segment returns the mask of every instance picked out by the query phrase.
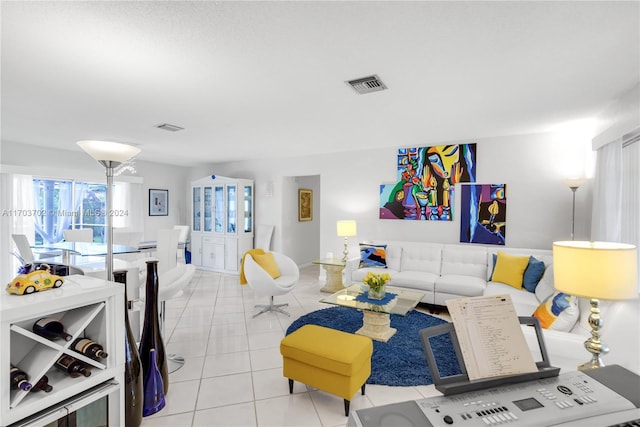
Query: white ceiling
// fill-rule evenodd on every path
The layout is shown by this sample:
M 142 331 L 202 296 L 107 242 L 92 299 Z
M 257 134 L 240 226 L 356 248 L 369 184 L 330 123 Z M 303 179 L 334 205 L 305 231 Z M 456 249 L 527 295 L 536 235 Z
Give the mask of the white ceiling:
M 55 2 L 3 1 L 0 10 L 2 21 L 2 140 L 75 150 L 77 139 L 103 139 L 136 144 L 143 150 L 138 159 L 183 165 L 192 165 L 249 158 L 304 155 L 371 148 L 412 146 L 474 138 L 550 131 L 562 123 L 593 117 L 640 80 L 639 1 L 439 2 L 431 1 L 327 2 L 196 2 L 174 1 Z M 358 96 L 344 81 L 377 73 L 390 90 Z M 153 128 L 161 122 L 186 128 L 174 133 Z

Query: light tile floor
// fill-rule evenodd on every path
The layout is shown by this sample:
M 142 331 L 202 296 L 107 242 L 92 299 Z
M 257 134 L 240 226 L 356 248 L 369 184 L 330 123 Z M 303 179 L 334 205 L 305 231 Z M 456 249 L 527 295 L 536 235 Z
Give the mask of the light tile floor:
M 276 302 L 287 302 L 291 317 L 275 313 L 266 313 L 254 319 L 254 304 L 267 302 L 256 300 L 250 287 L 239 285 L 239 277 L 198 270 L 182 297 L 167 301 L 166 332 L 166 351 L 184 356 L 187 364 L 170 375 L 170 386 L 164 410 L 143 419 L 142 427 L 163 426 L 187 427 L 197 426 L 345 426 L 348 419 L 344 416 L 342 399 L 295 382 L 294 394 L 289 394 L 287 381 L 282 375 L 282 358 L 279 352 L 279 344 L 288 326 L 301 315 L 328 306 L 318 301 L 328 294 L 320 293 L 319 266 L 302 267 L 300 280 L 292 292 L 276 298 Z M 401 387 L 367 385 L 365 397 L 358 393 L 351 402 L 351 410 L 438 395 L 433 386 Z

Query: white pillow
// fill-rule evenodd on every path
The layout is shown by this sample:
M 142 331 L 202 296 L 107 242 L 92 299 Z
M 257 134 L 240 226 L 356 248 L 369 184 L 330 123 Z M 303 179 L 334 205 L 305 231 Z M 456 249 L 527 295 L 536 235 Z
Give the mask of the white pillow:
M 542 328 L 568 332 L 573 328 L 577 321 L 579 316 L 579 311 L 577 297 L 560 292 L 555 292 L 540 304 L 533 314 L 539 321 Z
M 554 283 L 554 277 L 553 264 L 550 264 L 545 270 L 542 277 L 539 282 L 535 289 L 535 294 L 538 301 L 541 302 L 545 300 L 555 292 Z

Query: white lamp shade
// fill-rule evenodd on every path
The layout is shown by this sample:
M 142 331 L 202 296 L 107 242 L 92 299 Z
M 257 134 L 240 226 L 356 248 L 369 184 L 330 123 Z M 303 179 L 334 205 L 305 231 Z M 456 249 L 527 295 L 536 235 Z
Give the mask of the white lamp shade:
M 637 259 L 637 251 L 634 245 L 606 242 L 569 241 L 553 242 L 553 253 L 554 285 L 557 290 L 575 296 L 606 300 L 631 299 L 638 297 L 637 282 L 638 278 Z
M 356 221 L 352 220 L 341 220 L 337 222 L 337 235 L 343 237 L 349 237 L 356 236 Z
M 587 180 L 586 178 L 567 178 L 562 181 L 568 186 L 568 187 L 572 189 L 574 188 L 576 189 L 582 186 Z
M 108 141 L 89 140 L 77 141 L 77 144 L 97 161 L 104 161 L 125 162 L 135 156 L 141 151 L 139 148 L 126 144 Z

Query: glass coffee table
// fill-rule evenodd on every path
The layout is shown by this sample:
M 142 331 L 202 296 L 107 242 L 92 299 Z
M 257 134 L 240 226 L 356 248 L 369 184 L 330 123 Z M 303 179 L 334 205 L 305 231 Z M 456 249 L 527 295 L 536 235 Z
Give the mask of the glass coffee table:
M 365 297 L 367 293 L 362 291 L 359 284 L 354 284 L 327 297 L 319 300 L 324 303 L 341 306 L 363 311 L 363 326 L 355 333 L 367 336 L 378 341 L 386 342 L 395 334 L 396 329 L 390 327 L 390 315 L 392 314 L 404 316 L 410 311 L 414 309 L 424 296 L 424 292 L 387 287 L 385 292 L 397 295 L 391 299 L 387 298 L 380 301 L 371 300 Z

